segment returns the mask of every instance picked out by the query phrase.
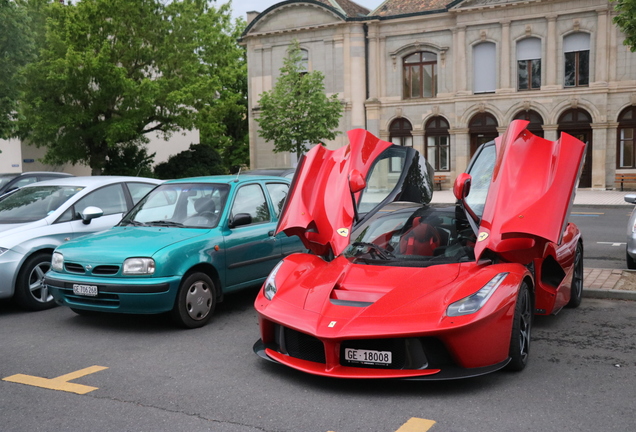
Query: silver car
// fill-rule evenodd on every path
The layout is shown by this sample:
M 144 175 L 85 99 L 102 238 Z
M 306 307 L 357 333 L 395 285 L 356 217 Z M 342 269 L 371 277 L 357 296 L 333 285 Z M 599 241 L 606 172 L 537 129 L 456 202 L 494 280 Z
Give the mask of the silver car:
M 22 307 L 31 310 L 42 310 L 54 306 L 54 300 L 42 282 L 44 274 L 49 270 L 53 250 L 62 243 L 90 233 L 106 230 L 118 223 L 126 212 L 162 180 L 136 177 L 97 176 L 93 177 L 69 177 L 35 183 L 6 194 L 0 200 L 0 299 L 12 297 Z
M 627 227 L 626 261 L 628 269 L 636 269 L 636 206 L 631 214 Z M 632 193 L 624 196 L 624 200 L 629 203 L 636 204 L 636 193 Z

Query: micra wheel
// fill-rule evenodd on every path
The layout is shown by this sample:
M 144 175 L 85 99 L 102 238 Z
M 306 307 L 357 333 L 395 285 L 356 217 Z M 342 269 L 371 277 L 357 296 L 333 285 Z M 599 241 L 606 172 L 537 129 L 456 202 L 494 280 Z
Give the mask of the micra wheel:
M 35 311 L 48 309 L 56 305 L 54 300 L 43 281 L 45 273 L 51 268 L 51 254 L 43 252 L 32 255 L 26 260 L 19 271 L 16 283 L 14 296 L 15 300 L 22 308 Z
M 524 369 L 528 361 L 529 349 L 531 337 L 531 331 L 533 316 L 533 304 L 531 292 L 526 282 L 523 282 L 520 287 L 516 304 L 509 353 L 511 360 L 507 367 L 508 370 L 515 371 L 520 371 Z
M 571 296 L 570 300 L 566 306 L 570 308 L 575 308 L 579 306 L 581 302 L 583 294 L 583 246 L 579 243 L 576 250 L 573 276 L 571 290 Z
M 188 328 L 196 328 L 204 326 L 210 319 L 213 313 L 216 303 L 216 289 L 213 282 L 210 277 L 203 273 L 198 272 L 190 275 L 182 280 L 171 314 L 174 321 L 179 325 Z

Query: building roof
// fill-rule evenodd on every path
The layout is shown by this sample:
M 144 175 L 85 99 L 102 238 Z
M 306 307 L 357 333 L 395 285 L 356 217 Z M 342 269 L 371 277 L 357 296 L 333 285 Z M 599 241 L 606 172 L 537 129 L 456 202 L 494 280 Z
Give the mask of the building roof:
M 387 0 L 374 11 L 373 16 L 377 16 L 384 17 L 417 13 L 427 12 L 439 10 L 445 10 L 447 6 L 452 0 Z
M 361 6 L 350 0 L 315 0 L 318 2 L 335 8 L 340 10 L 349 17 L 353 17 L 366 16 L 369 14 L 370 10 L 362 6 Z

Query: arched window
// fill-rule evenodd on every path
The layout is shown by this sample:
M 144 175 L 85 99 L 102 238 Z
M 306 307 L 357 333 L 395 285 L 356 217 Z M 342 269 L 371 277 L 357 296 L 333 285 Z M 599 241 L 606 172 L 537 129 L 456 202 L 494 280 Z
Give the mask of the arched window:
M 636 129 L 636 107 L 631 106 L 622 111 L 618 119 L 619 122 L 617 138 L 617 163 L 616 168 L 622 169 L 629 168 L 636 168 L 636 139 L 635 135 Z
M 516 114 L 515 119 L 526 120 L 530 122 L 526 128 L 535 135 L 542 137 L 544 137 L 543 124 L 543 120 L 540 114 L 533 110 L 523 110 Z
M 437 54 L 430 52 L 418 52 L 408 56 L 403 59 L 403 93 L 404 99 L 417 98 L 428 98 L 436 96 L 437 88 L 437 73 L 436 69 L 437 61 Z
M 541 86 L 541 40 L 534 37 L 531 37 L 520 40 L 517 44 L 517 86 L 518 90 L 538 90 Z
M 579 181 L 579 187 L 584 188 L 592 186 L 592 151 L 593 143 L 592 141 L 593 135 L 591 126 L 592 118 L 588 112 L 580 108 L 566 110 L 558 119 L 558 134 L 565 132 L 586 143 L 586 154 L 584 163 Z
M 491 114 L 487 112 L 480 112 L 472 117 L 469 123 L 469 130 L 471 142 L 470 143 L 470 155 L 472 156 L 480 145 L 492 140 L 498 136 L 498 132 L 497 129 L 498 123 L 495 117 Z
M 563 43 L 565 61 L 564 68 L 564 86 L 568 87 L 589 86 L 589 67 L 590 45 L 590 35 L 587 33 L 578 32 L 569 35 L 564 38 Z
M 399 118 L 394 120 L 391 124 L 389 128 L 390 136 L 390 140 L 393 144 L 412 147 L 413 145 L 412 131 L 412 127 L 411 123 L 407 120 L 403 118 Z
M 436 171 L 450 171 L 450 147 L 449 124 L 442 116 L 436 116 L 428 121 L 425 128 L 426 144 L 426 158 Z
M 474 86 L 473 84 L 474 93 L 485 93 L 494 92 L 496 89 L 496 47 L 494 43 L 488 42 L 484 42 L 478 44 L 473 47 L 473 70 Z

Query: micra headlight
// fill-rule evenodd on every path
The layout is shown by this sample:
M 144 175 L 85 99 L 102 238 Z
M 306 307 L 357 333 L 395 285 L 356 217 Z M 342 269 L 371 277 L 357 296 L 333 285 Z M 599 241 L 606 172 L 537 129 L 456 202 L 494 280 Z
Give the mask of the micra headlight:
M 279 269 L 282 265 L 284 261 L 280 261 L 274 268 L 269 275 L 264 284 L 263 289 L 263 293 L 266 298 L 271 301 L 276 293 L 277 292 L 276 281 L 276 275 Z
M 151 258 L 129 258 L 124 261 L 123 268 L 123 275 L 149 275 L 154 274 L 155 270 L 155 261 Z
M 52 256 L 51 268 L 55 271 L 61 272 L 63 270 L 64 260 L 63 254 L 59 252 L 54 252 Z
M 488 300 L 500 285 L 509 273 L 500 273 L 493 278 L 477 292 L 450 305 L 447 310 L 447 315 L 451 317 L 471 314 L 476 312 L 481 309 Z

